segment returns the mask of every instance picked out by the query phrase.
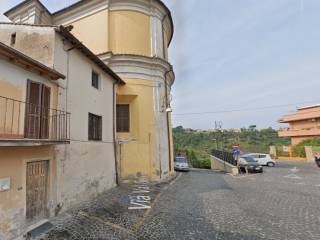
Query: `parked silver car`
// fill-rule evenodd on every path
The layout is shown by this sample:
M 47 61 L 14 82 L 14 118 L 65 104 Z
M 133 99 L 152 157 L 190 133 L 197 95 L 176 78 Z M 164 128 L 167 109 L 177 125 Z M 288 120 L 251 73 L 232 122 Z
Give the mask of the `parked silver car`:
M 184 157 L 176 157 L 175 160 L 174 165 L 174 169 L 177 171 L 189 171 L 189 167 L 187 159 Z

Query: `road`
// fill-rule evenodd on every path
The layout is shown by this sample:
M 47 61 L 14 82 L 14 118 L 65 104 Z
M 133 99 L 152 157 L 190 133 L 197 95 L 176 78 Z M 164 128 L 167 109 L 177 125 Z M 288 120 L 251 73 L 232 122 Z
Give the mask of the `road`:
M 148 240 L 157 239 L 179 239 L 183 240 L 190 239 L 206 239 L 210 240 L 217 239 L 226 240 L 249 239 L 256 240 L 260 239 L 299 240 L 320 240 L 320 169 L 316 168 L 313 164 L 285 162 L 274 168 L 265 168 L 265 173 L 261 174 L 235 177 L 221 173 L 201 170 L 184 173 L 171 185 L 159 186 L 149 194 L 154 201 L 150 204 L 151 209 L 130 211 L 126 208 L 121 208 L 113 202 L 113 206 L 110 211 L 101 212 L 97 215 L 92 214 L 99 212 L 99 207 L 94 210 L 87 206 L 81 210 L 82 214 L 71 215 L 55 223 L 56 228 L 44 239 L 144 239 Z M 110 218 L 110 212 L 114 211 L 114 216 Z M 108 218 L 102 216 L 108 214 Z M 64 232 L 64 238 L 60 236 Z M 123 204 L 127 204 L 125 199 Z

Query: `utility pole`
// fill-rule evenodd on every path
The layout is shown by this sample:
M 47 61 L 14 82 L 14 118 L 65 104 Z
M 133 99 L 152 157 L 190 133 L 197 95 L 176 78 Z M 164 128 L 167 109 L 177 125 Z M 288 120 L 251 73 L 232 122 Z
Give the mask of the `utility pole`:
M 218 150 L 218 140 L 214 138 L 215 139 L 212 139 L 213 142 L 214 140 L 216 144 L 216 148 L 214 149 Z

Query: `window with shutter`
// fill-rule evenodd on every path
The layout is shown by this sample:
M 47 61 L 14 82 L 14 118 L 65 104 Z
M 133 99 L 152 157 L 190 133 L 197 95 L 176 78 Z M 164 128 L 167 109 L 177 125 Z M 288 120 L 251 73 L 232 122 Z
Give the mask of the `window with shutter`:
M 88 118 L 88 139 L 94 141 L 102 141 L 102 117 L 89 113 Z
M 117 132 L 130 132 L 130 108 L 129 104 L 118 104 L 117 107 L 117 115 L 116 113 L 117 119 Z

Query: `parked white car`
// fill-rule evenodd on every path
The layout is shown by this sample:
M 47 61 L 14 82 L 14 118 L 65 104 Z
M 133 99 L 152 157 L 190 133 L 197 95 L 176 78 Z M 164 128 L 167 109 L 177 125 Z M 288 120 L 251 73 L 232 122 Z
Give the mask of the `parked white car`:
M 270 155 L 269 154 L 257 153 L 251 153 L 243 155 L 246 156 L 251 156 L 255 160 L 261 165 L 270 167 L 274 167 L 276 165 L 276 161 L 272 159 Z
M 186 158 L 184 157 L 176 157 L 174 163 L 174 169 L 177 171 L 189 171 L 189 166 Z

